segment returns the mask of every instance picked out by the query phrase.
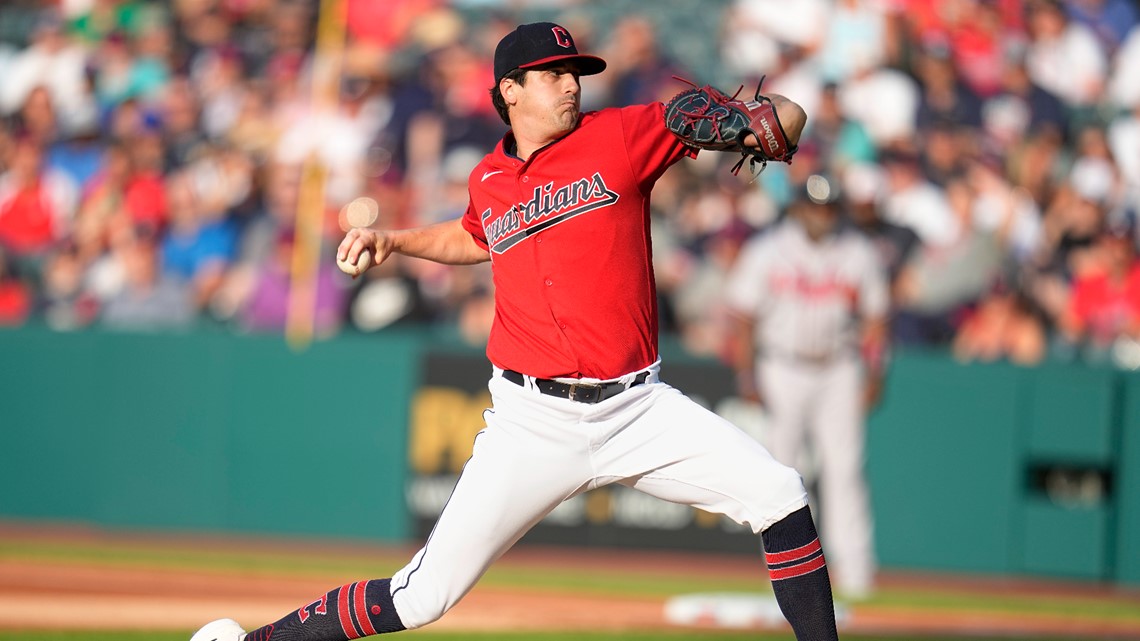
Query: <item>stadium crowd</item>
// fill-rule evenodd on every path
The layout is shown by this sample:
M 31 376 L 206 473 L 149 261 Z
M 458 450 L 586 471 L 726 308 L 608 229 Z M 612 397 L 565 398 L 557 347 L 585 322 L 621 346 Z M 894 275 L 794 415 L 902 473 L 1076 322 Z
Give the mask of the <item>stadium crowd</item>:
M 13 0 L 0 7 L 0 325 L 43 322 L 59 331 L 94 326 L 160 332 L 214 323 L 240 331 L 281 332 L 286 319 L 296 207 L 305 190 L 304 167 L 319 166 L 325 181 L 324 257 L 317 273 L 316 325 L 319 335 L 375 330 L 401 323 L 452 323 L 474 344 L 486 337 L 492 310 L 489 266 L 453 268 L 397 257 L 355 281 L 336 271 L 331 254 L 346 228 L 345 206 L 361 196 L 376 201 L 381 226 L 412 226 L 462 215 L 468 172 L 505 132 L 487 97 L 494 44 L 518 22 L 549 18 L 570 27 L 582 48 L 608 59 L 607 73 L 582 79 L 586 110 L 667 98 L 684 87 L 674 76 L 750 93 L 763 76 L 765 90 L 785 94 L 803 105 L 811 119 L 792 165 L 771 165 L 753 181 L 728 171 L 737 158 L 710 153 L 671 168 L 655 191 L 653 221 L 663 328 L 697 354 L 726 355 L 729 323 L 721 297 L 722 281 L 744 240 L 778 220 L 811 174 L 824 174 L 837 186 L 846 218 L 875 240 L 893 282 L 895 344 L 951 347 L 960 358 L 1036 363 L 1047 357 L 1086 356 L 1140 367 L 1140 272 L 1136 222 L 1140 198 L 1140 12 L 1130 0 L 736 0 L 655 3 L 653 12 L 634 2 L 466 0 L 347 0 L 347 34 L 335 109 L 318 108 L 312 84 L 319 5 L 316 0 Z

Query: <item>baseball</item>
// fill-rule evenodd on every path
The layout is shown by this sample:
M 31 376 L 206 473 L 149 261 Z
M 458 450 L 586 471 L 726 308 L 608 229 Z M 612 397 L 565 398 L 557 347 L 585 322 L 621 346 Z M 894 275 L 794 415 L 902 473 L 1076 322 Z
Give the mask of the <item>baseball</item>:
M 371 266 L 373 258 L 370 250 L 366 249 L 360 253 L 355 264 L 342 260 L 338 257 L 336 262 L 338 267 L 341 271 L 354 277 L 354 278 L 363 273 Z

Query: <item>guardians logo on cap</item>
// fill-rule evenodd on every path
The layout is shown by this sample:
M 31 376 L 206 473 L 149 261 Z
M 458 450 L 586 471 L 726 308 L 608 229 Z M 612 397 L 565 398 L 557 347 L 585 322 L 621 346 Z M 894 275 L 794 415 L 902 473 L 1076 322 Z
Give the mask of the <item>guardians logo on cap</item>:
M 562 61 L 575 61 L 582 75 L 593 75 L 603 72 L 607 65 L 604 60 L 596 56 L 580 54 L 569 31 L 560 25 L 547 22 L 541 22 L 521 25 L 514 31 L 504 36 L 497 46 L 494 59 L 495 82 L 498 83 L 507 73 L 517 68 L 526 69 L 546 64 Z

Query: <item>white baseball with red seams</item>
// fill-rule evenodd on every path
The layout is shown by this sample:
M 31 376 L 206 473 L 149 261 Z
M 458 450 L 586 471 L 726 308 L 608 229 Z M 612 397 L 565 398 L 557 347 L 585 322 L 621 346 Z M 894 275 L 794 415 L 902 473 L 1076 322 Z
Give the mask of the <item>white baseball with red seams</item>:
M 593 488 L 617 482 L 663 499 L 726 515 L 758 533 L 808 503 L 799 473 L 775 460 L 751 437 L 659 379 L 657 312 L 651 257 L 649 195 L 654 183 L 670 165 L 697 152 L 681 143 L 665 126 L 663 105 L 659 103 L 583 114 L 576 130 L 523 160 L 509 153 L 510 134 L 474 169 L 469 180 L 471 200 L 462 225 L 491 256 L 496 292 L 496 316 L 486 352 L 494 367 L 489 386 L 493 403 L 454 491 L 423 548 L 391 579 L 393 601 L 404 625 L 413 629 L 434 621 L 461 599 L 495 559 L 560 503 Z M 541 393 L 536 378 L 587 383 L 614 381 L 627 389 L 599 403 L 586 403 Z M 505 369 L 521 373 L 521 385 L 503 376 Z M 637 375 L 645 373 L 644 383 L 633 385 Z

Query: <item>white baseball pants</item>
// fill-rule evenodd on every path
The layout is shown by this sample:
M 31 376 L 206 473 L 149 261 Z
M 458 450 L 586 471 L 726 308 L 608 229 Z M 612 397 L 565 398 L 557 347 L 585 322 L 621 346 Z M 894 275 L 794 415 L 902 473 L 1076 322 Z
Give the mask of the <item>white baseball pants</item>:
M 858 597 L 871 589 L 876 565 L 873 547 L 872 519 L 867 485 L 864 474 L 865 431 L 864 378 L 860 361 L 852 357 L 836 359 L 826 364 L 813 364 L 778 358 L 761 359 L 758 364 L 762 397 L 770 420 L 770 428 L 765 441 L 776 459 L 791 465 L 799 462 L 809 442 L 819 476 L 821 535 L 838 592 Z
M 471 456 L 424 547 L 391 579 L 392 593 L 397 612 L 409 630 L 432 623 L 461 600 L 493 562 L 560 503 L 590 489 L 617 482 L 659 498 L 727 516 L 758 533 L 807 504 L 807 495 L 798 472 L 777 462 L 755 439 L 658 379 L 655 366 L 648 381 L 598 404 L 584 404 L 542 394 L 530 385 L 520 386 L 496 374 L 489 383 L 493 406 L 483 414 L 488 426 L 477 435 Z

